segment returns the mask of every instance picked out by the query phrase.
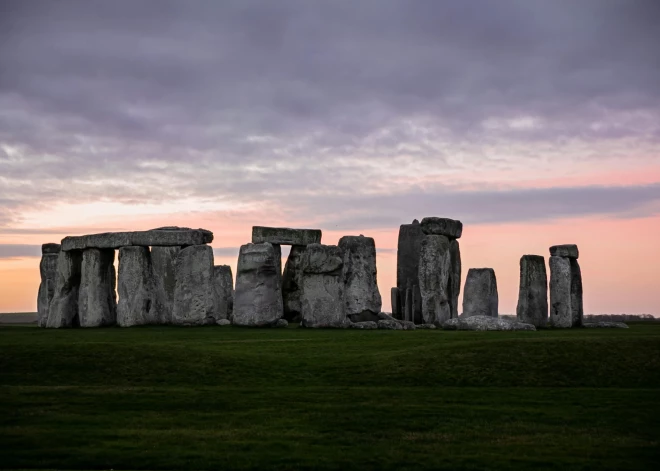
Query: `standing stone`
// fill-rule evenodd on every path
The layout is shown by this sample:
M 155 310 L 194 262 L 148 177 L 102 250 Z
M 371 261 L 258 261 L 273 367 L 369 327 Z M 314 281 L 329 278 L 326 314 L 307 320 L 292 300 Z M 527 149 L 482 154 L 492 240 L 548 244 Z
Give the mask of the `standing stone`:
M 496 277 L 493 268 L 471 268 L 468 272 L 465 284 L 463 303 L 463 317 L 481 316 L 498 317 L 498 295 Z
M 274 326 L 283 314 L 283 303 L 281 283 L 283 278 L 278 270 L 277 253 L 272 243 L 265 242 L 257 244 L 251 243 L 241 246 L 239 253 L 232 322 L 236 325 L 243 326 Z
M 153 272 L 149 248 L 144 246 L 128 246 L 119 248 L 118 289 L 117 324 L 122 327 L 128 327 L 137 325 L 154 324 L 160 323 L 159 314 L 157 309 L 155 284 L 153 278 Z
M 414 313 L 413 290 L 415 288 L 407 288 L 405 291 L 405 295 L 404 314 L 401 320 L 404 321 L 410 321 L 413 317 Z
M 342 251 L 339 247 L 319 244 L 312 244 L 307 246 L 303 257 L 302 296 L 301 300 L 302 312 L 302 319 L 301 326 L 314 328 L 325 327 L 346 327 L 350 322 L 345 316 L 343 299 L 344 295 L 343 291 L 344 285 L 342 281 L 343 255 Z
M 377 282 L 376 253 L 374 238 L 361 236 L 345 236 L 340 239 L 338 245 L 343 254 L 344 310 L 345 314 L 352 322 L 373 321 L 378 321 L 378 315 L 381 311 L 382 301 Z
M 583 325 L 583 294 L 581 270 L 577 259 L 571 257 L 570 261 L 571 271 L 571 298 L 572 320 L 572 327 L 579 327 Z
M 226 320 L 230 318 L 232 314 L 233 304 L 233 279 L 231 267 L 227 265 L 220 265 L 218 266 L 214 266 L 214 274 L 213 287 L 215 308 L 214 308 L 216 324 L 221 320 Z
M 305 251 L 305 246 L 297 245 L 293 245 L 291 249 L 285 265 L 282 282 L 283 304 L 284 318 L 289 322 L 300 322 L 301 314 L 301 296 L 302 288 L 301 283 L 302 269 L 301 265 L 303 256 Z
M 520 276 L 519 295 L 517 307 L 517 318 L 520 322 L 534 325 L 536 327 L 545 327 L 548 319 L 548 282 L 544 257 L 537 255 L 523 255 L 520 260 Z
M 117 315 L 116 284 L 116 274 L 114 265 L 115 253 L 114 249 L 97 249 L 92 248 L 83 250 L 81 274 L 81 281 L 78 300 L 80 327 L 95 327 L 110 326 L 115 324 Z
M 394 286 L 391 290 L 391 299 L 392 313 L 392 317 L 396 319 L 402 319 L 401 314 L 402 311 L 401 306 L 401 302 L 399 293 L 399 289 Z
M 82 253 L 78 250 L 66 252 L 62 251 L 58 254 L 57 267 L 57 271 L 53 296 L 48 311 L 48 319 L 46 325 L 49 328 L 76 327 L 79 326 L 78 306 L 78 298 L 81 276 Z
M 451 293 L 450 277 L 451 267 L 450 242 L 446 236 L 440 235 L 426 235 L 423 240 L 421 245 L 419 263 L 419 279 L 422 304 L 422 314 L 424 323 L 431 323 L 439 325 L 451 318 L 451 309 L 450 305 Z
M 158 316 L 158 322 L 164 324 L 171 324 L 173 312 L 176 281 L 176 259 L 182 247 L 176 246 L 167 247 L 165 246 L 153 246 L 151 249 L 151 258 L 155 294 L 156 308 Z
M 42 247 L 42 257 L 40 263 L 40 275 L 41 281 L 39 287 L 37 300 L 38 318 L 37 322 L 40 327 L 46 327 L 48 316 L 49 306 L 52 300 L 55 288 L 55 284 L 57 275 L 57 268 L 59 249 L 59 244 L 44 244 Z M 50 246 L 57 246 L 57 252 L 56 250 Z
M 421 243 L 425 236 L 418 221 L 414 220 L 411 224 L 404 224 L 400 226 L 397 251 L 397 286 L 402 306 L 401 313 L 401 320 L 404 316 L 403 305 L 405 303 L 406 289 L 416 286 L 415 299 L 419 301 L 412 312 L 416 323 L 422 323 L 421 302 L 421 295 L 419 291 L 419 263 Z
M 572 327 L 573 323 L 573 310 L 571 304 L 572 293 L 571 286 L 572 276 L 570 259 L 563 257 L 551 256 L 549 261 L 550 269 L 550 322 L 553 327 L 568 328 Z
M 461 261 L 460 248 L 458 240 L 454 239 L 450 241 L 450 249 L 451 269 L 449 277 L 450 277 L 449 281 L 451 290 L 451 295 L 449 300 L 450 304 L 451 318 L 458 318 L 458 303 L 461 285 L 461 274 L 462 266 Z
M 214 266 L 213 249 L 207 245 L 191 245 L 180 250 L 176 259 L 176 280 L 174 294 L 174 303 L 172 313 L 172 325 L 199 325 L 215 323 L 215 308 L 213 284 L 214 280 Z

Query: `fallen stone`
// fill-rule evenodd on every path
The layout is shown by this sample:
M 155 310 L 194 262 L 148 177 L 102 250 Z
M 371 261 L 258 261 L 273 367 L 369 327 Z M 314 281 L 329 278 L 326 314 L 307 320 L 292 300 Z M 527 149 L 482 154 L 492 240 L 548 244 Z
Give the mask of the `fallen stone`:
M 40 277 L 41 279 L 38 291 L 37 304 L 37 324 L 41 327 L 46 327 L 48 318 L 49 306 L 52 300 L 54 294 L 57 275 L 58 253 L 51 253 L 47 252 L 42 254 L 40 265 Z
M 518 321 L 531 324 L 538 328 L 546 326 L 548 318 L 548 282 L 544 257 L 537 255 L 523 255 L 520 260 L 520 274 L 519 295 L 516 313 Z
M 471 317 L 464 317 L 454 318 L 446 321 L 442 324 L 442 328 L 446 330 L 462 330 L 485 331 L 515 331 L 519 330 L 528 331 L 535 331 L 536 329 L 533 325 L 515 321 L 510 321 L 503 319 L 486 316 L 473 316 Z
M 61 244 L 55 243 L 44 243 L 46 244 L 42 244 L 42 255 L 49 254 L 58 254 L 61 250 Z
M 62 251 L 79 250 L 88 248 L 115 249 L 128 246 L 184 246 L 208 244 L 213 241 L 213 232 L 203 229 L 196 229 L 172 227 L 166 227 L 146 231 L 124 232 L 115 232 L 65 237 L 62 241 Z
M 378 329 L 387 330 L 403 330 L 403 325 L 398 321 L 380 320 L 377 322 L 378 328 Z
M 447 218 L 431 217 L 422 218 L 421 227 L 422 232 L 426 235 L 438 235 L 445 236 L 451 239 L 457 239 L 461 237 L 462 233 L 462 221 Z
M 498 317 L 498 298 L 497 283 L 495 273 L 492 268 L 471 268 L 468 272 L 465 284 L 463 303 L 463 317 L 469 317 L 483 315 L 493 317 Z
M 369 330 L 373 330 L 378 329 L 378 325 L 377 322 L 371 321 L 365 321 L 361 322 L 351 323 L 349 328 L 356 329 Z
M 397 255 L 397 285 L 401 305 L 401 309 L 397 318 L 405 319 L 405 303 L 406 289 L 410 288 L 414 291 L 415 305 L 413 309 L 413 316 L 416 323 L 422 322 L 421 305 L 421 295 L 419 289 L 419 260 L 421 243 L 425 236 L 418 221 L 414 220 L 411 224 L 404 224 L 400 226 L 398 238 Z
M 122 327 L 128 327 L 142 325 L 160 324 L 160 318 L 157 308 L 156 297 L 150 252 L 148 247 L 138 246 L 127 246 L 119 249 L 118 282 L 117 324 Z
M 301 300 L 302 288 L 301 284 L 302 268 L 302 260 L 305 249 L 305 246 L 297 245 L 293 245 L 291 249 L 284 268 L 282 283 L 284 318 L 290 322 L 300 322 L 301 314 Z
M 82 254 L 81 281 L 78 300 L 79 318 L 80 327 L 96 327 L 111 326 L 116 324 L 117 310 L 116 287 L 116 274 L 114 265 L 115 251 L 111 249 L 85 249 Z
M 340 239 L 338 245 L 343 254 L 344 307 L 346 316 L 353 322 L 368 321 L 377 321 L 382 305 L 381 297 L 377 283 L 376 250 L 374 238 L 361 236 L 345 236 Z
M 630 327 L 622 322 L 616 322 L 600 321 L 598 322 L 584 322 L 582 327 L 589 328 L 624 328 L 626 329 Z
M 421 245 L 419 264 L 419 278 L 422 307 L 423 323 L 431 323 L 439 325 L 451 318 L 450 300 L 452 296 L 449 281 L 449 276 L 451 269 L 450 240 L 446 237 L 441 235 L 426 235 Z
M 61 252 L 58 254 L 57 267 L 57 272 L 55 280 L 55 287 L 48 311 L 48 318 L 45 327 L 52 328 L 75 327 L 79 326 L 78 305 L 78 298 L 81 276 L 82 254 L 79 250 L 69 252 Z
M 571 281 L 572 279 L 570 259 L 563 257 L 550 257 L 549 263 L 550 269 L 550 322 L 553 327 L 560 328 L 569 328 L 573 326 L 573 310 L 571 304 L 572 295 L 571 290 Z
M 233 325 L 252 327 L 266 327 L 275 324 L 283 316 L 282 277 L 278 269 L 278 263 L 276 259 L 276 250 L 270 242 L 254 244 L 250 243 L 240 247 L 238 262 L 232 321 Z
M 164 324 L 171 324 L 173 315 L 176 280 L 176 259 L 182 247 L 167 247 L 155 246 L 151 248 L 150 253 L 153 275 L 155 302 L 158 315 L 158 322 Z
M 449 286 L 451 290 L 449 298 L 451 317 L 454 318 L 458 317 L 458 310 L 459 298 L 461 287 L 461 275 L 462 267 L 459 242 L 455 239 L 450 240 L 450 251 L 451 269 L 449 275 Z
M 321 230 L 315 229 L 303 229 L 281 228 L 258 226 L 253 226 L 252 231 L 252 243 L 257 244 L 268 242 L 272 244 L 287 245 L 296 245 L 305 246 L 311 244 L 320 244 L 322 235 Z
M 437 326 L 434 324 L 416 324 L 416 329 L 425 329 L 432 330 L 437 329 Z
M 176 262 L 176 278 L 172 316 L 172 324 L 177 325 L 190 326 L 210 324 L 214 324 L 216 320 L 214 289 L 214 266 L 213 249 L 207 245 L 193 245 L 181 249 L 177 255 Z
M 233 304 L 233 277 L 231 267 L 227 265 L 214 266 L 213 287 L 214 301 L 214 317 L 217 321 L 230 318 L 232 314 Z
M 414 330 L 416 329 L 416 325 L 411 321 L 399 321 L 399 322 L 401 325 L 403 330 Z
M 224 326 L 231 325 L 231 321 L 228 319 L 219 319 L 216 321 L 216 325 L 220 326 Z
M 566 257 L 575 259 L 579 259 L 579 253 L 577 245 L 573 244 L 566 244 L 562 245 L 550 246 L 550 255 L 553 256 Z
M 342 280 L 343 254 L 341 249 L 337 246 L 313 244 L 307 246 L 302 260 L 302 295 L 301 299 L 302 317 L 301 326 L 315 328 L 345 328 L 350 321 L 346 317 L 344 309 L 344 285 Z
M 286 328 L 288 325 L 288 321 L 284 319 L 279 319 L 271 326 L 274 328 Z

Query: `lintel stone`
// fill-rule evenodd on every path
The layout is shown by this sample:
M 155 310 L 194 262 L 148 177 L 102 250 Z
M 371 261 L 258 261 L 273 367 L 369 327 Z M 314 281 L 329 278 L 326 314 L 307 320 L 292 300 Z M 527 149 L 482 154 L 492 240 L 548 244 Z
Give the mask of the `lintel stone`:
M 256 244 L 261 243 L 268 242 L 272 244 L 287 245 L 296 245 L 305 246 L 311 244 L 317 244 L 321 242 L 322 231 L 318 229 L 304 229 L 282 228 L 259 226 L 253 226 L 252 231 L 252 243 Z
M 122 232 L 114 232 L 77 236 L 65 237 L 62 241 L 61 251 L 80 250 L 88 248 L 111 249 L 117 249 L 128 246 L 184 246 L 208 244 L 213 241 L 213 232 L 203 229 L 196 229 L 173 227 L 165 227 L 146 231 Z

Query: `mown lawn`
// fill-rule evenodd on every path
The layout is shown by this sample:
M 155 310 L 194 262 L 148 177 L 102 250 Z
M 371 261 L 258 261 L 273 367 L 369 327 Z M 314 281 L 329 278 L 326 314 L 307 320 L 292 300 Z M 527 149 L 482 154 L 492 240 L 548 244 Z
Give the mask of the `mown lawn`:
M 82 330 L 46 330 L 30 326 L 0 326 L 0 468 L 34 469 L 410 469 L 656 469 L 660 464 L 660 325 L 638 324 L 627 330 L 579 330 L 508 333 L 492 332 L 308 330 L 304 329 L 258 330 L 223 327 L 183 328 L 164 327 Z

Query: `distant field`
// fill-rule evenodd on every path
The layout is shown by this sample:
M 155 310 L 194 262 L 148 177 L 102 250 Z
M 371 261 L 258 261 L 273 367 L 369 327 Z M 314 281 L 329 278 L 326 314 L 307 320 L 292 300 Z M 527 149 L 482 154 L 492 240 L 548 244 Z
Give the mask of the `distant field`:
M 0 325 L 0 468 L 81 469 L 351 469 L 367 470 L 422 469 L 656 469 L 660 461 L 660 324 L 636 324 L 629 329 L 516 332 L 380 331 L 282 329 L 255 330 L 227 327 L 46 330 L 30 326 Z

